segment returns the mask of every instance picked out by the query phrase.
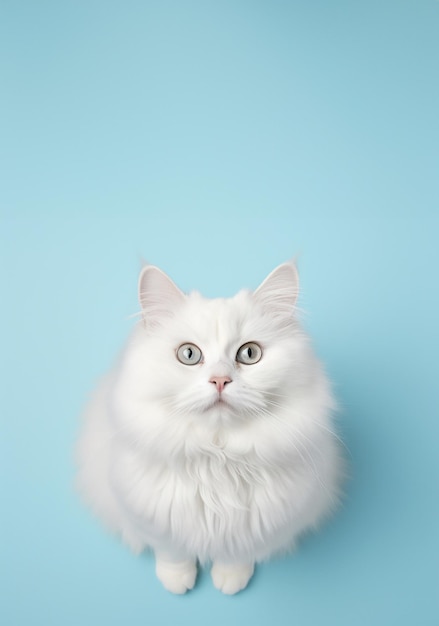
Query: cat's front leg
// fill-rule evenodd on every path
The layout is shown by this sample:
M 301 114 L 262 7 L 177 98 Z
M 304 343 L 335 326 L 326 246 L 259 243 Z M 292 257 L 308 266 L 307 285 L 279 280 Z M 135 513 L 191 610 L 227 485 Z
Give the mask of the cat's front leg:
M 170 553 L 155 552 L 156 566 L 156 575 L 166 589 L 175 594 L 183 594 L 194 587 L 197 574 L 197 569 L 196 562 L 192 560 L 184 560 L 173 557 Z
M 231 595 L 240 591 L 246 587 L 254 572 L 254 563 L 246 563 L 226 564 L 216 561 L 213 564 L 211 571 L 211 576 L 215 587 L 225 594 Z

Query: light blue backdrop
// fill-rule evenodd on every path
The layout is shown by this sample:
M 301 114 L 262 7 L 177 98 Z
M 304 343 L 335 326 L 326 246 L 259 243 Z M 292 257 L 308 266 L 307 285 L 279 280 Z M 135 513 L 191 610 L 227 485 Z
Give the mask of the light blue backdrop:
M 1 119 L 1 389 L 1 624 L 21 626 L 59 626 L 296 624 L 302 626 L 433 626 L 439 623 L 438 382 L 438 289 L 439 3 L 434 0 L 346 2 L 225 1 L 93 2 L 2 2 L 0 7 Z M 194 591 L 182 598 L 169 595 L 156 581 L 151 557 L 135 558 L 103 530 L 79 502 L 72 488 L 74 469 L 72 454 L 80 410 L 96 378 L 108 367 L 134 322 L 128 317 L 137 311 L 136 282 L 141 257 L 161 266 L 186 290 L 196 288 L 208 296 L 230 295 L 242 287 L 256 287 L 272 268 L 295 254 L 299 255 L 304 321 L 334 383 L 340 404 L 340 430 L 348 448 L 352 475 L 342 510 L 319 534 L 304 540 L 295 556 L 261 566 L 247 591 L 230 598 L 218 593 L 205 572 Z

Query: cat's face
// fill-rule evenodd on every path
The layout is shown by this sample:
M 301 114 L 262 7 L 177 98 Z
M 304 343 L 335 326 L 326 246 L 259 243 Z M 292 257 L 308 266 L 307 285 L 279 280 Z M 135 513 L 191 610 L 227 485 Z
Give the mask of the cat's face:
M 242 291 L 233 298 L 208 300 L 196 293 L 184 296 L 159 269 L 149 266 L 144 270 L 140 280 L 140 297 L 145 317 L 144 369 L 150 392 L 154 398 L 168 404 L 171 411 L 183 415 L 198 415 L 207 417 L 245 419 L 270 409 L 282 402 L 282 394 L 292 374 L 299 366 L 302 337 L 293 318 L 293 309 L 297 291 L 297 275 L 293 266 L 286 264 L 274 271 L 255 293 Z

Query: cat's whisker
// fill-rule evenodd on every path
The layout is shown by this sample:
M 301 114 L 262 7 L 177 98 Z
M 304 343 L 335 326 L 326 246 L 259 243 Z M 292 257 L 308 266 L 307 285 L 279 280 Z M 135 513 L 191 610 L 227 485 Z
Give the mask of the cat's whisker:
M 140 318 L 138 319 L 144 318 L 144 312 L 141 310 L 139 311 L 128 315 L 126 319 L 130 320 L 131 319 Z
M 287 437 L 289 443 L 296 451 L 302 460 L 305 465 L 308 465 L 313 473 L 314 476 L 320 486 L 324 489 L 328 496 L 332 499 L 332 495 L 326 484 L 322 480 L 316 464 L 311 454 L 306 446 L 302 444 L 301 448 L 305 451 L 310 462 L 310 465 L 302 454 L 298 445 L 296 445 L 296 441 L 291 438 L 292 437 Z M 279 429 L 280 434 L 285 438 L 285 433 L 283 430 Z M 296 431 L 295 433 L 300 435 L 300 431 Z M 323 458 L 321 452 L 319 451 L 321 458 Z M 335 498 L 333 501 L 335 505 Z
M 337 440 L 348 453 L 351 457 L 352 456 L 351 452 L 346 444 L 338 434 L 332 429 L 327 425 L 323 424 L 321 421 L 310 418 L 309 419 L 320 428 L 326 431 Z M 282 394 L 275 392 L 265 392 L 265 394 L 269 396 L 273 396 L 277 398 L 290 398 L 290 394 Z M 280 403 L 277 403 L 271 400 L 268 400 L 268 403 L 281 409 L 284 405 Z
M 327 432 L 338 441 L 338 442 L 346 451 L 349 455 L 352 458 L 352 454 L 349 448 L 339 435 L 334 431 L 327 426 L 318 421 L 314 421 L 314 423 L 318 425 L 319 428 L 321 428 Z

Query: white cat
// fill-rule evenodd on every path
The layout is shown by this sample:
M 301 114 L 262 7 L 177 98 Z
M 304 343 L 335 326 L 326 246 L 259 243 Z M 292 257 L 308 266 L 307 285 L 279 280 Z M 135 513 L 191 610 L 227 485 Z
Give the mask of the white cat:
M 342 463 L 331 420 L 334 404 L 328 382 L 294 313 L 299 279 L 294 265 L 286 262 L 274 270 L 255 292 L 241 291 L 233 298 L 207 300 L 197 293 L 183 294 L 165 273 L 153 266 L 146 266 L 138 279 L 143 318 L 134 330 L 116 367 L 103 379 L 87 408 L 78 450 L 80 489 L 93 511 L 137 553 L 149 547 L 155 552 L 157 576 L 169 591 L 180 594 L 194 587 L 198 563 L 212 563 L 211 573 L 214 585 L 226 594 L 234 594 L 245 587 L 253 574 L 255 563 L 292 549 L 299 534 L 315 526 L 338 502 Z

